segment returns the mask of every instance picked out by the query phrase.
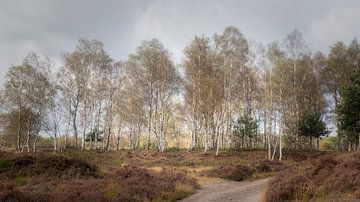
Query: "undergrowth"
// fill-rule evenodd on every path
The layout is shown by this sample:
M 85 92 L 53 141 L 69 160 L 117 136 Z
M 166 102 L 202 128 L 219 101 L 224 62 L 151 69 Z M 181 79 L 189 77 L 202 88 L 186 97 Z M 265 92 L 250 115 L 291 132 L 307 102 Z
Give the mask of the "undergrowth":
M 312 159 L 308 158 L 307 160 L 302 161 L 295 165 L 293 167 L 282 172 L 271 181 L 265 197 L 267 201 L 288 201 L 295 200 L 299 201 L 320 200 L 325 200 L 337 198 L 340 200 L 348 200 L 349 196 L 351 199 L 360 198 L 360 154 L 337 155 L 330 153 L 318 156 Z

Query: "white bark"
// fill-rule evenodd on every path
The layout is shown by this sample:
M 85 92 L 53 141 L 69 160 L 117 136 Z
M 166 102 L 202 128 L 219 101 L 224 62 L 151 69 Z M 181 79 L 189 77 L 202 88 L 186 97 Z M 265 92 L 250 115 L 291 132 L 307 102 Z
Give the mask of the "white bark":
M 282 138 L 280 128 L 279 130 L 279 161 L 283 160 L 282 159 Z
M 55 131 L 54 134 L 54 139 L 53 143 L 54 149 L 54 153 L 58 152 L 57 151 L 57 131 Z
M 272 156 L 271 161 L 273 161 L 275 156 L 278 143 L 278 141 L 276 141 L 273 152 Z

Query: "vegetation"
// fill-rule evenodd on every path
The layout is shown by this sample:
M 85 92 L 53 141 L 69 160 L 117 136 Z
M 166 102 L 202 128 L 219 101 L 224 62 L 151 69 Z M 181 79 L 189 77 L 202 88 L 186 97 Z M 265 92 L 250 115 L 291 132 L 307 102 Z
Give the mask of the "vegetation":
M 353 200 L 360 197 L 358 194 L 357 196 L 360 181 L 359 174 L 359 153 L 354 154 L 336 155 L 332 153 L 328 153 L 299 162 L 298 165 L 286 170 L 273 179 L 266 194 L 266 201 L 298 201 L 321 200 L 327 201 L 328 200 L 346 201 Z
M 325 122 L 321 120 L 321 117 L 319 113 L 313 113 L 305 115 L 298 124 L 298 129 L 300 136 L 304 136 L 309 138 L 309 148 L 313 148 L 312 143 L 312 139 L 314 138 L 318 140 L 320 138 L 328 134 L 329 132 L 326 127 L 326 126 Z M 319 149 L 319 141 L 318 142 L 318 146 L 317 146 Z
M 60 65 L 35 52 L 30 53 L 21 64 L 9 67 L 4 85 L 0 92 L 0 149 L 8 152 L 0 153 L 0 201 L 175 201 L 194 193 L 204 179 L 217 178 L 239 181 L 276 175 L 266 195 L 266 201 L 301 200 L 306 201 L 330 196 L 342 197 L 349 193 L 352 198 L 360 197 L 359 154 L 321 153 L 315 150 L 351 151 L 360 150 L 360 45 L 355 38 L 349 45 L 337 41 L 330 47 L 329 54 L 312 53 L 299 30 L 291 31 L 282 41 L 276 41 L 265 46 L 253 46 L 236 27 L 231 26 L 212 36 L 195 36 L 184 49 L 184 58 L 181 64 L 175 64 L 170 53 L 158 39 L 145 40 L 125 61 L 114 61 L 105 50 L 103 43 L 97 40 L 80 39 L 74 50 L 64 54 Z M 335 125 L 333 132 L 328 129 L 329 125 Z
M 249 164 L 233 164 L 231 163 L 215 167 L 212 169 L 208 171 L 207 176 L 214 177 L 218 177 L 230 180 L 237 181 L 242 181 L 244 180 L 254 178 L 252 179 L 268 177 L 274 175 L 274 173 L 278 172 L 281 170 L 286 168 L 287 167 L 283 164 L 277 161 L 259 160 L 261 161 L 253 161 Z
M 67 157 L 56 155 L 48 155 L 42 154 L 41 156 L 21 155 L 16 155 L 5 153 L 4 158 L 10 165 L 0 170 L 0 201 L 63 201 L 69 200 L 84 201 L 142 201 L 146 200 L 155 201 L 174 201 L 185 197 L 193 193 L 198 186 L 195 180 L 177 171 L 165 168 L 160 171 L 154 171 L 136 166 L 127 165 L 122 167 L 110 168 L 104 173 L 97 168 L 92 164 L 77 158 Z
M 357 93 L 360 45 L 355 38 L 348 47 L 342 42 L 335 43 L 330 49 L 329 55 L 311 52 L 299 31 L 295 30 L 287 35 L 282 42 L 275 42 L 255 50 L 236 27 L 227 27 L 222 34 L 216 34 L 212 37 L 196 36 L 184 50 L 185 57 L 183 63 L 179 65 L 174 64 L 168 51 L 158 39 L 144 41 L 126 61 L 114 61 L 105 50 L 102 42 L 96 40 L 80 39 L 74 50 L 63 55 L 63 61 L 59 68 L 55 68 L 52 61 L 36 53 L 30 53 L 21 65 L 10 67 L 1 96 L 2 147 L 15 148 L 17 152 L 36 152 L 38 141 L 41 135 L 52 138 L 54 152 L 72 150 L 85 150 L 154 149 L 163 153 L 168 147 L 176 147 L 192 149 L 202 148 L 205 154 L 213 148 L 218 153 L 220 149 L 268 149 L 268 160 L 282 159 L 282 148 L 299 150 L 311 148 L 315 140 L 319 146 L 320 139 L 329 132 L 323 121 L 329 106 L 336 110 L 337 124 L 341 140 L 338 145 L 338 149 L 349 148 L 355 149 L 359 142 Z M 353 71 L 354 75 L 348 78 Z
M 246 114 L 243 116 L 239 117 L 234 128 L 234 132 L 233 130 L 235 141 L 235 147 L 238 148 L 245 148 L 245 143 L 247 148 L 250 148 L 249 144 L 251 144 L 251 142 L 248 142 L 247 145 L 245 142 L 246 139 L 252 140 L 256 136 L 258 127 L 256 120 L 255 120 L 250 116 Z
M 360 130 L 360 67 L 353 72 L 350 78 L 350 83 L 342 88 L 340 92 L 342 96 L 342 101 L 337 107 L 338 116 L 339 122 L 339 127 L 343 132 L 342 136 L 345 136 L 349 143 L 349 150 L 351 150 L 352 144 L 358 140 L 359 142 L 358 147 L 360 147 L 360 136 L 359 138 Z

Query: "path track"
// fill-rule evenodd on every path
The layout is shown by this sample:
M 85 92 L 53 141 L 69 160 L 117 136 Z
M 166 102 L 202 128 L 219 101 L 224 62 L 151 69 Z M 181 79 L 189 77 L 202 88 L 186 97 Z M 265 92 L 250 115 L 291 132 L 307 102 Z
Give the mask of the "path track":
M 237 201 L 256 202 L 260 200 L 265 188 L 267 183 L 271 178 L 262 179 L 253 181 L 241 181 L 243 182 L 228 181 L 216 184 L 206 185 L 204 186 L 193 195 L 181 201 L 184 202 L 218 202 Z

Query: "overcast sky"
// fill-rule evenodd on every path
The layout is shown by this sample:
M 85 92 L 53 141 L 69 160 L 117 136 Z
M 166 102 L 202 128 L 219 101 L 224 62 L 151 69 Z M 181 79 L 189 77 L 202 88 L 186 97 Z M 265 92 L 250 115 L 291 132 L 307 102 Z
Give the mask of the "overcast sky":
M 203 35 L 211 36 L 215 33 L 221 33 L 226 26 L 232 25 L 238 27 L 248 40 L 264 43 L 264 44 L 284 38 L 291 31 L 296 28 L 301 32 L 313 51 L 319 51 L 327 52 L 329 46 L 334 42 L 339 40 L 349 42 L 355 37 L 360 38 L 360 0 L 262 0 L 131 0 L 127 1 L 115 0 L 0 0 L 0 85 L 9 66 L 20 64 L 25 55 L 30 51 L 38 51 L 60 62 L 61 54 L 73 50 L 79 37 L 91 39 L 97 39 L 104 42 L 105 48 L 115 60 L 124 60 L 144 39 L 159 38 L 172 54 L 175 61 L 180 62 L 183 56 L 183 49 L 195 35 Z

